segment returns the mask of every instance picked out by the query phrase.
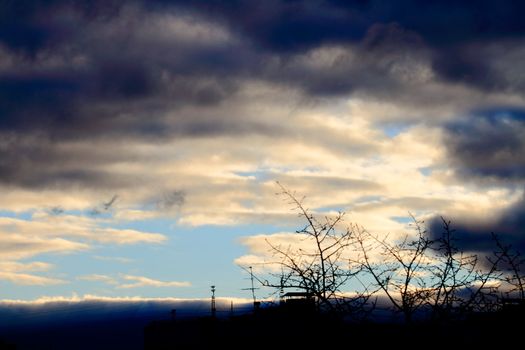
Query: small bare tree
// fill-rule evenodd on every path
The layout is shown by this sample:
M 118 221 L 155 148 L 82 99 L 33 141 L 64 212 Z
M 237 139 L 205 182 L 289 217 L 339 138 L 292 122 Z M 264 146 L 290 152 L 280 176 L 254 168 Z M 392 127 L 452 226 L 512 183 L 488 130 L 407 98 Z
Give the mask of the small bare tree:
M 350 298 L 342 293 L 343 287 L 350 279 L 358 274 L 360 270 L 350 266 L 346 257 L 352 242 L 352 232 L 349 228 L 341 229 L 344 213 L 340 212 L 333 216 L 324 216 L 321 220 L 316 216 L 303 204 L 304 197 L 298 198 L 295 192 L 291 192 L 279 183 L 277 183 L 281 190 L 280 194 L 292 205 L 300 218 L 304 219 L 306 223 L 304 227 L 296 231 L 301 244 L 293 245 L 277 244 L 267 240 L 271 251 L 283 273 L 273 275 L 276 282 L 264 281 L 264 285 L 281 290 L 289 289 L 296 290 L 301 290 L 315 297 L 319 310 L 340 311 L 353 306 L 364 304 L 368 299 L 368 293 L 362 292 Z
M 429 262 L 426 254 L 432 243 L 422 226 L 422 222 L 418 221 L 412 216 L 415 235 L 406 235 L 399 241 L 390 241 L 389 236 L 381 237 L 370 233 L 362 228 L 356 228 L 356 241 L 359 254 L 356 261 L 373 279 L 377 291 L 382 291 L 390 301 L 395 310 L 402 313 L 406 322 L 411 322 L 413 315 L 417 310 L 425 305 L 431 291 L 428 287 L 427 275 Z
M 522 269 L 525 264 L 525 258 L 522 257 L 519 251 L 513 249 L 512 245 L 505 245 L 497 235 L 493 233 L 492 236 L 497 248 L 491 261 L 493 265 L 496 265 L 501 274 L 501 281 L 511 288 L 505 291 L 508 296 L 515 296 L 521 300 L 525 300 L 525 275 Z
M 456 237 L 456 231 L 451 228 L 451 223 L 442 218 L 443 228 L 442 235 L 433 240 L 426 232 L 423 221 L 418 221 L 411 213 L 413 232 L 395 240 L 388 235 L 382 237 L 371 233 L 357 225 L 343 226 L 344 213 L 340 212 L 322 217 L 313 214 L 304 204 L 304 200 L 278 183 L 280 193 L 305 222 L 304 227 L 296 231 L 296 242 L 283 244 L 266 239 L 270 251 L 276 260 L 270 263 L 279 267 L 281 273 L 272 273 L 272 281 L 256 279 L 265 286 L 280 290 L 300 290 L 314 296 L 319 310 L 339 311 L 344 310 L 365 311 L 365 305 L 376 305 L 368 303 L 372 295 L 381 292 L 392 305 L 393 309 L 402 314 L 407 323 L 411 322 L 417 311 L 423 310 L 435 320 L 464 315 L 471 311 L 488 311 L 497 304 L 498 281 L 501 275 L 498 269 L 505 265 L 507 273 L 505 282 L 513 287 L 512 292 L 517 291 L 521 299 L 525 299 L 525 278 L 520 269 L 524 261 L 519 254 L 512 251 L 510 246 L 505 246 L 495 237 L 498 249 L 493 258 L 480 260 L 477 254 L 461 250 Z M 345 293 L 345 288 L 350 280 L 362 285 L 351 293 Z M 363 284 L 362 273 L 372 280 L 370 285 Z
M 433 254 L 431 258 L 434 262 L 431 269 L 432 293 L 429 299 L 429 304 L 432 308 L 434 319 L 446 319 L 451 317 L 453 313 L 462 314 L 470 310 L 485 311 L 492 308 L 496 301 L 495 286 L 488 283 L 497 280 L 497 265 L 500 258 L 495 261 L 487 259 L 488 264 L 480 262 L 477 254 L 463 252 L 458 246 L 456 232 L 451 226 L 451 222 L 441 217 L 443 229 L 440 237 L 433 242 Z
M 454 314 L 463 315 L 471 311 L 489 311 L 497 304 L 497 286 L 490 284 L 498 279 L 497 265 L 503 259 L 500 255 L 494 261 L 480 262 L 477 254 L 464 252 L 458 246 L 454 231 L 451 227 L 451 223 L 442 218 L 443 226 L 442 235 L 436 239 L 430 239 L 423 227 L 423 223 L 411 215 L 415 234 L 405 235 L 403 239 L 396 241 L 390 241 L 388 236 L 381 238 L 362 229 L 357 236 L 357 245 L 360 255 L 357 261 L 372 277 L 378 291 L 382 291 L 391 302 L 395 310 L 403 314 L 406 322 L 410 322 L 415 312 L 420 309 L 430 308 L 433 319 L 448 319 Z M 508 250 L 502 250 L 501 256 L 509 256 Z M 380 259 L 373 258 L 371 254 L 379 254 Z

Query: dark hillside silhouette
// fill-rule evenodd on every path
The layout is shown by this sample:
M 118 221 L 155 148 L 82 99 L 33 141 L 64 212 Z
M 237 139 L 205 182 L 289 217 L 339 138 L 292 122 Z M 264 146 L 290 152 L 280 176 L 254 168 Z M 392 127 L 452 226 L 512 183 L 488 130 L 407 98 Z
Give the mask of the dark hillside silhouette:
M 359 344 L 376 348 L 391 347 L 395 344 L 402 344 L 403 349 L 440 349 L 461 346 L 484 348 L 491 346 L 513 346 L 517 340 L 516 335 L 520 333 L 524 309 L 522 304 L 520 307 L 506 309 L 491 313 L 473 313 L 464 319 L 444 322 L 437 321 L 414 322 L 409 324 L 376 322 L 352 322 L 324 313 L 313 312 L 309 309 L 301 311 L 296 308 L 291 310 L 283 306 L 275 306 L 262 309 L 257 313 L 225 319 L 218 319 L 209 317 L 190 320 L 176 320 L 152 322 L 145 329 L 145 349 L 150 350 L 220 348 L 236 349 L 257 348 L 293 349 L 300 348 L 348 346 Z

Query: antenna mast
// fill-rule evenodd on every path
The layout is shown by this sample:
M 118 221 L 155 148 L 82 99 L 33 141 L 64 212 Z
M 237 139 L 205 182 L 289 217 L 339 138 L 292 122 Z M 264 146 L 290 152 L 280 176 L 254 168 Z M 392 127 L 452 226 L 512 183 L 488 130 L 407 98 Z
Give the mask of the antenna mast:
M 260 289 L 255 287 L 253 280 L 254 282 L 255 277 L 253 274 L 253 269 L 250 265 L 250 280 L 252 284 L 251 288 L 243 288 L 243 290 L 248 290 L 252 291 L 253 305 L 254 312 L 255 311 L 260 308 L 259 307 L 261 303 L 257 302 L 257 298 L 255 296 L 255 290 Z M 247 271 L 247 269 L 243 267 L 243 270 Z
M 215 296 L 215 292 L 216 290 L 214 285 L 212 285 L 211 288 L 212 295 L 211 298 L 211 314 L 212 318 L 215 318 L 216 316 L 216 307 Z
M 255 308 L 256 303 L 256 299 L 255 290 L 260 289 L 254 287 L 254 276 L 252 266 L 250 266 L 249 269 L 251 284 L 251 288 L 245 288 L 242 290 L 249 290 L 252 292 L 252 296 L 254 305 Z
M 255 290 L 254 285 L 254 279 L 252 267 L 251 266 L 249 267 L 250 271 L 251 286 L 250 290 L 251 290 L 254 303 L 256 302 Z

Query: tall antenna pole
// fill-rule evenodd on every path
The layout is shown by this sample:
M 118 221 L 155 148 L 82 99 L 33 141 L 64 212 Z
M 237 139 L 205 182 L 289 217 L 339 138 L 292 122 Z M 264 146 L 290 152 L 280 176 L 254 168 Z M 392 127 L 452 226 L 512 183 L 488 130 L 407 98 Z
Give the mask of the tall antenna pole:
M 212 295 L 211 298 L 211 314 L 212 318 L 215 318 L 216 316 L 216 309 L 215 296 L 215 292 L 216 290 L 214 285 L 212 285 L 211 288 Z
M 251 284 L 251 288 L 253 300 L 254 304 L 256 301 L 255 291 L 254 284 L 254 277 L 253 273 L 252 266 L 249 267 L 250 271 Z
M 249 266 L 249 270 L 251 283 L 251 288 L 243 288 L 243 290 L 249 290 L 251 291 L 254 305 L 254 309 L 256 306 L 256 299 L 255 290 L 260 289 L 254 287 L 254 276 L 252 266 Z M 244 270 L 246 270 L 245 268 Z

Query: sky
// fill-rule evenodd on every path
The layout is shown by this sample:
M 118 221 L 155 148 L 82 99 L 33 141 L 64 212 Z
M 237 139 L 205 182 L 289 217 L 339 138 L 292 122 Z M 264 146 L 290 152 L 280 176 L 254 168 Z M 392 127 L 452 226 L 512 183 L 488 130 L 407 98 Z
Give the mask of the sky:
M 262 1 L 134 1 L 8 0 L 0 2 L 0 299 L 27 300 L 72 297 L 208 298 L 213 283 L 219 296 L 250 298 L 248 274 L 242 268 L 254 263 L 267 251 L 266 238 L 287 236 L 303 225 L 281 195 L 276 181 L 305 199 L 305 206 L 320 216 L 344 210 L 346 220 L 379 234 L 404 232 L 410 214 L 427 221 L 429 234 L 436 234 L 440 215 L 452 220 L 467 250 L 487 251 L 487 237 L 493 231 L 518 248 L 525 248 L 525 40 L 524 3 L 513 1 Z

